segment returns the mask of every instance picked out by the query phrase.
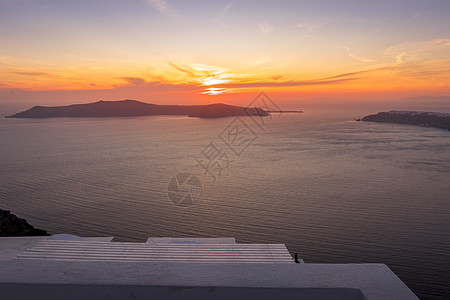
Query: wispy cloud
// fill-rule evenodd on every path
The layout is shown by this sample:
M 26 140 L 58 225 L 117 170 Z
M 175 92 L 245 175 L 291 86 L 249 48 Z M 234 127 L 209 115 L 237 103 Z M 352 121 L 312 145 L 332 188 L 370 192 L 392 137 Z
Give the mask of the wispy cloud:
M 182 72 L 190 76 L 194 77 L 196 76 L 195 71 L 191 68 L 187 66 L 181 66 L 176 64 L 172 62 L 169 62 L 169 65 L 177 70 Z
M 280 79 L 285 78 L 282 76 L 273 76 L 268 80 L 231 83 L 226 83 L 215 85 L 220 88 L 233 88 L 237 89 L 242 88 L 267 87 L 285 87 L 308 86 L 334 85 L 339 84 L 344 84 L 353 81 L 362 80 L 370 76 L 382 74 L 381 72 L 396 72 L 400 68 L 393 66 L 384 66 L 381 67 L 344 73 L 322 78 L 318 78 L 310 80 L 287 80 L 281 81 Z
M 395 58 L 395 63 L 398 64 L 402 64 L 404 62 L 404 58 L 407 57 L 407 54 L 404 52 L 400 53 L 399 54 L 394 56 Z
M 0 61 L 8 61 L 10 58 L 11 57 L 0 54 Z
M 218 25 L 223 28 L 226 28 L 227 26 L 227 25 L 223 19 L 230 9 L 234 4 L 237 1 L 232 1 L 225 5 L 220 13 L 214 20 L 214 22 Z
M 274 87 L 290 87 L 313 86 L 338 85 L 367 78 L 367 76 L 377 75 L 384 71 L 396 71 L 395 67 L 388 66 L 339 74 L 327 77 L 319 78 L 308 80 L 290 80 L 284 76 L 277 74 L 264 79 L 260 78 L 251 78 L 249 74 L 239 74 L 227 73 L 225 69 L 213 66 L 191 65 L 190 66 L 180 65 L 170 62 L 170 66 L 190 77 L 192 80 L 184 81 L 189 84 L 206 87 L 203 93 L 213 95 L 224 93 L 233 93 L 238 92 L 242 89 L 251 88 Z
M 222 16 L 226 14 L 231 7 L 233 6 L 236 1 L 232 1 L 228 3 L 224 8 L 221 14 Z
M 186 81 L 189 84 L 206 87 L 202 94 L 214 95 L 226 93 L 234 93 L 238 92 L 242 89 L 250 88 L 271 87 L 285 87 L 308 86 L 331 85 L 339 84 L 360 79 L 357 72 L 353 73 L 337 75 L 336 78 L 323 78 L 312 80 L 304 80 L 300 81 L 294 80 L 283 80 L 285 76 L 279 75 L 271 76 L 261 80 L 253 80 L 249 78 L 249 74 L 237 74 L 227 73 L 225 69 L 213 66 L 194 65 L 186 66 L 169 62 L 170 66 L 191 78 Z
M 397 69 L 397 68 L 389 66 L 385 66 L 383 67 L 375 68 L 363 70 L 352 72 L 344 73 L 336 75 L 332 75 L 334 76 L 324 78 L 324 80 L 336 79 L 340 78 L 351 77 L 356 78 L 353 76 L 366 74 L 371 73 L 373 73 L 381 71 L 388 71 Z
M 146 3 L 161 13 L 161 14 L 169 16 L 174 17 L 175 15 L 173 8 L 170 6 L 166 0 L 142 0 Z
M 376 60 L 371 59 L 361 56 L 355 54 L 351 52 L 349 47 L 344 47 L 346 54 L 350 57 L 359 61 L 367 63 L 371 63 L 375 61 Z
M 443 38 L 441 39 L 435 39 L 423 41 L 406 42 L 397 44 L 387 48 L 381 53 L 384 55 L 390 57 L 395 60 L 396 64 L 401 64 L 405 63 L 421 61 L 425 59 L 430 59 L 440 51 L 445 50 L 450 50 L 450 39 Z
M 272 32 L 274 29 L 273 25 L 270 24 L 265 22 L 263 22 L 258 24 L 260 31 L 262 35 L 266 35 Z
M 146 82 L 146 80 L 142 78 L 136 77 L 121 77 L 127 84 L 135 86 L 139 86 L 145 84 Z
M 224 68 L 199 64 L 188 66 L 183 66 L 176 64 L 172 62 L 169 62 L 169 65 L 188 76 L 187 82 L 194 82 L 198 83 L 202 85 L 209 85 L 207 86 L 223 83 L 228 81 L 228 78 L 233 75 L 226 72 L 228 71 Z
M 332 79 L 328 80 L 322 79 L 315 80 L 297 81 L 282 81 L 278 82 L 274 81 L 242 82 L 238 83 L 227 83 L 215 85 L 218 87 L 225 88 L 242 88 L 265 87 L 286 87 L 307 86 L 328 85 L 337 84 L 350 81 L 358 80 L 360 78 L 352 77 L 353 78 Z
M 15 64 L 12 57 L 0 54 L 0 64 L 1 64 L 9 66 L 14 66 Z
M 44 72 L 40 72 L 28 71 L 30 72 L 24 71 L 15 71 L 11 73 L 20 75 L 31 76 L 55 76 L 55 75 L 50 73 Z
M 306 38 L 310 38 L 312 37 L 312 33 L 316 31 L 324 25 L 330 22 L 331 21 L 323 19 L 315 22 L 310 22 L 306 23 L 304 22 L 298 23 L 297 22 L 296 27 L 302 30 L 303 34 Z
M 437 70 L 431 70 L 419 71 L 415 70 L 409 74 L 412 77 L 427 77 L 425 76 L 432 77 L 437 77 L 437 76 L 441 77 L 443 76 L 450 77 L 450 69 L 439 69 Z
M 276 76 L 273 76 L 270 78 L 276 81 L 284 77 L 285 76 L 279 75 L 274 75 Z

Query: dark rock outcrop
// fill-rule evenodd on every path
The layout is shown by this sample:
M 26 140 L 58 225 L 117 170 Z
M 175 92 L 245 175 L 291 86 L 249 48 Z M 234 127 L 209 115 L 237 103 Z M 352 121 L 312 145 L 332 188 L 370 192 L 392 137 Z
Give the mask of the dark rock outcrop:
M 448 113 L 423 112 L 417 111 L 390 111 L 388 112 L 380 112 L 377 114 L 367 116 L 361 119 L 361 121 L 377 122 L 392 123 L 407 124 L 416 125 L 439 128 L 444 129 L 450 130 L 450 114 Z
M 189 117 L 212 118 L 218 118 L 230 116 L 267 116 L 270 114 L 263 109 L 255 107 L 253 108 L 248 108 L 237 106 L 228 105 L 220 103 L 216 104 L 206 105 L 201 107 L 191 114 L 190 113 Z
M 19 218 L 13 214 L 10 213 L 10 211 L 0 209 L 0 237 L 7 237 L 30 236 L 46 236 L 51 235 L 47 231 L 35 228 L 31 225 L 24 219 Z
M 255 108 L 247 109 L 243 107 L 235 106 L 224 104 L 198 105 L 185 106 L 179 105 L 159 105 L 146 103 L 134 100 L 123 100 L 121 101 L 99 101 L 94 103 L 84 104 L 77 104 L 65 106 L 56 106 L 52 107 L 36 106 L 28 110 L 6 117 L 9 118 L 43 118 L 66 117 L 129 117 L 140 116 L 163 115 L 181 115 L 194 117 L 213 118 L 231 116 L 242 116 L 256 114 L 265 116 L 269 114 L 261 108 Z

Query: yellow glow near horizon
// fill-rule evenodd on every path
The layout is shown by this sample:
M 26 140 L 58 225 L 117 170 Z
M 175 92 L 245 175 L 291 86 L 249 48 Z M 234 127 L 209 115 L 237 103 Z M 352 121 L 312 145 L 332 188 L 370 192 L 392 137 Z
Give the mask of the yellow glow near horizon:
M 211 95 L 216 95 L 223 94 L 228 92 L 228 90 L 224 88 L 217 88 L 211 87 L 213 88 L 206 88 L 205 91 L 202 92 L 202 94 Z
M 202 85 L 210 86 L 211 85 L 216 85 L 229 82 L 228 81 L 228 80 L 216 78 L 217 77 L 207 77 L 201 81 Z
M 144 87 L 149 83 L 157 83 L 175 87 L 179 85 L 190 86 L 195 90 L 202 89 L 205 95 L 214 95 L 229 93 L 232 88 L 233 93 L 266 88 L 296 92 L 308 90 L 333 91 L 339 90 L 358 91 L 390 90 L 396 88 L 416 90 L 433 90 L 444 93 L 448 91 L 450 79 L 450 60 L 424 60 L 423 50 L 411 49 L 415 56 L 401 55 L 392 50 L 384 60 L 376 63 L 363 63 L 357 68 L 336 67 L 332 68 L 323 65 L 315 69 L 304 68 L 297 71 L 286 65 L 275 65 L 265 62 L 259 65 L 241 65 L 217 66 L 193 63 L 175 63 L 168 61 L 155 61 L 152 65 L 157 67 L 139 66 L 128 64 L 101 64 L 90 66 L 69 67 L 53 65 L 43 67 L 36 63 L 22 64 L 10 59 L 3 58 L 4 66 L 0 75 L 0 80 L 3 88 L 14 88 L 34 90 L 79 90 L 114 89 L 120 87 Z M 450 39 L 448 43 L 441 41 L 427 42 L 420 46 L 426 50 L 427 57 L 434 51 L 438 52 L 446 48 L 450 49 Z

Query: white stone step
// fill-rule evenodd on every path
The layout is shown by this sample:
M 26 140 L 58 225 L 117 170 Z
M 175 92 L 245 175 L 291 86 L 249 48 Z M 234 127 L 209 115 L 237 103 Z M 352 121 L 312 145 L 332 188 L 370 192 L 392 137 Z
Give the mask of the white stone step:
M 38 243 L 35 245 L 38 247 L 50 247 L 83 248 L 100 248 L 131 249 L 165 249 L 169 248 L 174 249 L 187 249 L 191 248 L 200 249 L 281 249 L 285 249 L 284 245 L 272 244 L 273 245 L 249 244 L 242 244 L 230 245 L 226 244 L 222 245 L 208 244 L 209 245 L 200 244 L 202 245 L 196 244 L 147 244 L 132 246 L 134 245 L 116 245 L 116 243 L 106 244 L 99 244 L 81 243 L 70 245 L 72 244 L 59 244 L 55 243 L 51 244 L 50 243 L 46 244 Z
M 52 260 L 115 261 L 174 262 L 204 262 L 215 263 L 219 262 L 238 263 L 293 263 L 293 260 L 286 247 L 282 244 L 212 244 L 144 243 L 128 243 L 85 241 L 42 240 L 23 252 L 17 256 L 17 259 Z
M 161 244 L 159 243 L 172 244 L 235 244 L 235 238 L 182 238 L 162 237 L 151 237 L 147 239 L 146 243 L 154 243 Z
M 93 241 L 106 242 L 110 242 L 112 241 L 114 237 L 83 237 L 84 240 L 89 241 Z
M 259 249 L 271 249 L 273 250 L 278 249 L 287 250 L 284 244 L 169 244 L 135 243 L 103 242 L 71 241 L 40 241 L 34 247 L 51 248 L 57 247 L 62 248 L 86 248 L 103 249 L 103 248 L 128 249 L 187 249 L 191 248 L 212 250 L 213 249 L 240 249 L 244 250 Z
M 77 256 L 71 255 L 59 256 L 50 255 L 44 256 L 30 256 L 19 256 L 13 260 L 51 260 L 70 261 L 74 260 L 85 261 L 131 261 L 154 262 L 176 262 L 199 263 L 287 263 L 291 264 L 293 262 L 292 258 L 260 258 L 234 257 L 227 258 L 221 257 L 195 257 L 191 258 L 187 257 L 120 257 L 94 256 L 85 256 L 87 255 Z
M 225 255 L 229 254 L 252 255 L 260 254 L 281 255 L 285 255 L 290 254 L 286 251 L 280 250 L 263 249 L 259 249 L 250 251 L 237 249 L 226 249 L 200 250 L 193 248 L 186 249 L 182 250 L 177 249 L 173 250 L 169 248 L 167 249 L 160 249 L 156 250 L 152 249 L 141 250 L 131 249 L 95 249 L 82 249 L 52 248 L 34 248 L 26 251 L 26 252 L 45 253 L 113 253 L 126 253 L 130 255 L 135 254 L 163 254 L 168 253 L 176 255 L 176 254 L 195 253 L 196 255 L 205 254 L 221 254 Z

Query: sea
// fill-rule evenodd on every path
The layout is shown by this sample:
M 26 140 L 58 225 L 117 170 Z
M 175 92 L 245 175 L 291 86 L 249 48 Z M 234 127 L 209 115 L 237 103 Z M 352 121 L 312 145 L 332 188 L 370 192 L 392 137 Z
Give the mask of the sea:
M 147 237 L 235 237 L 238 243 L 282 243 L 307 263 L 386 263 L 420 299 L 450 299 L 450 131 L 425 127 L 395 124 L 359 122 L 354 119 L 379 111 L 372 109 L 305 109 L 304 113 L 274 113 L 268 118 L 236 117 L 205 119 L 176 116 L 158 116 L 119 118 L 0 119 L 0 208 L 8 210 L 32 224 L 53 234 L 69 233 L 81 236 L 114 236 L 116 241 L 145 242 Z

